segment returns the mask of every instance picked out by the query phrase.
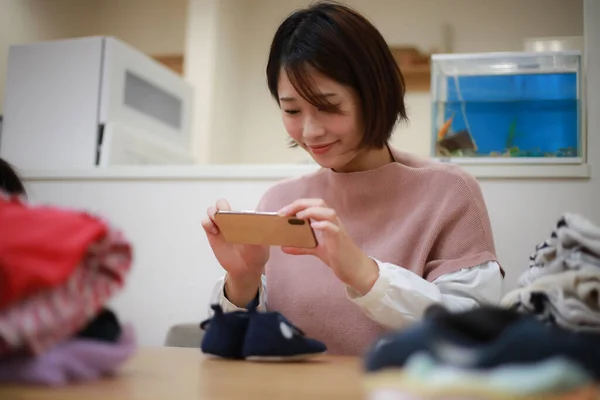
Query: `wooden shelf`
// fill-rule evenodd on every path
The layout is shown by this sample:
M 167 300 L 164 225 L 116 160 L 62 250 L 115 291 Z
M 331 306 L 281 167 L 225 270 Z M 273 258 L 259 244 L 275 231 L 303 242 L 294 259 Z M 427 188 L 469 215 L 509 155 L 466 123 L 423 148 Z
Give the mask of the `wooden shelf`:
M 406 88 L 406 92 L 428 92 L 430 89 L 430 76 L 431 72 L 429 55 L 421 53 L 415 48 L 411 47 L 389 47 L 393 55 L 400 68 L 405 80 Z M 151 57 L 161 63 L 180 75 L 184 74 L 184 54 L 168 54 L 166 55 L 155 55 Z
M 405 79 L 406 89 L 407 92 L 429 92 L 430 90 L 431 75 L 430 56 L 422 53 L 413 47 L 392 47 L 391 45 L 390 49 Z
M 151 57 L 161 63 L 175 72 L 180 75 L 183 75 L 184 71 L 184 54 L 172 54 L 170 55 L 156 55 Z

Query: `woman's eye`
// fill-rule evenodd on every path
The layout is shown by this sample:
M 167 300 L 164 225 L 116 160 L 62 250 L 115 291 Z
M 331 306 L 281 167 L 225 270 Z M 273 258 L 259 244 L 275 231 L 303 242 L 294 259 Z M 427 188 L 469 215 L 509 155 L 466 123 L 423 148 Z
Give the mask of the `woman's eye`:
M 299 113 L 299 110 L 285 110 L 285 114 L 286 113 L 290 115 L 295 115 Z
M 332 113 L 330 114 L 339 113 L 340 111 L 340 104 L 333 104 L 332 106 L 325 108 L 317 108 L 318 113 L 319 112 L 326 113 Z

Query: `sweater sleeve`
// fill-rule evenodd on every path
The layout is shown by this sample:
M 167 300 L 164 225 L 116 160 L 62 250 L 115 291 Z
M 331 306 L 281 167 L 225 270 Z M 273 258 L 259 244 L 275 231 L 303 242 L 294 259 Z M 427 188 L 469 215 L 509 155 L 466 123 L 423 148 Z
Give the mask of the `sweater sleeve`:
M 423 266 L 423 278 L 431 282 L 443 275 L 466 268 L 473 267 L 492 261 L 498 264 L 495 254 L 495 248 L 490 221 L 482 192 L 477 181 L 473 177 L 456 168 L 455 173 L 449 176 L 452 180 L 451 190 L 447 191 L 439 200 L 439 205 L 433 218 L 436 222 L 436 228 L 431 231 L 431 235 L 425 239 L 429 244 L 429 251 Z M 500 266 L 500 272 L 504 277 L 504 272 Z
M 351 288 L 346 289 L 348 298 L 361 308 L 368 317 L 382 325 L 392 329 L 399 329 L 419 319 L 430 305 L 437 303 L 443 304 L 449 309 L 455 311 L 465 310 L 485 304 L 498 304 L 502 294 L 503 279 L 499 265 L 494 261 L 489 261 L 479 265 L 445 274 L 430 282 L 420 277 L 407 269 L 389 263 L 385 263 L 375 260 L 379 267 L 380 274 L 373 288 L 366 295 L 361 296 Z

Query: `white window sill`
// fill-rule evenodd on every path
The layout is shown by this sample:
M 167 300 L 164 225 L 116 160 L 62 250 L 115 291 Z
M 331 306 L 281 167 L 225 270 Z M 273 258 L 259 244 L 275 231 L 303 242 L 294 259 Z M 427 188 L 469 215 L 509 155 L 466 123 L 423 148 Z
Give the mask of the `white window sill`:
M 280 165 L 207 165 L 185 166 L 118 166 L 106 168 L 92 168 L 68 170 L 42 171 L 21 171 L 22 178 L 27 181 L 97 180 L 254 180 L 258 181 L 267 180 L 280 180 L 313 172 L 319 168 L 315 164 L 282 164 Z M 564 179 L 571 178 L 576 179 L 589 178 L 591 173 L 589 164 L 549 163 L 512 163 L 500 161 L 455 159 L 450 161 L 457 164 L 478 179 L 484 180 L 491 179 L 530 179 L 557 178 Z
M 504 164 L 494 165 L 470 164 L 460 165 L 467 171 L 479 180 L 492 179 L 566 179 L 582 179 L 591 177 L 591 170 L 589 164 L 571 165 L 551 165 L 553 164 L 539 165 L 532 164 L 530 165 L 522 164 L 518 165 Z
M 591 177 L 591 170 L 590 165 L 585 163 L 582 158 L 505 158 L 501 157 L 495 158 L 461 158 L 439 159 L 437 160 L 459 165 L 478 179 L 529 179 L 552 178 L 572 178 L 576 179 L 587 178 Z

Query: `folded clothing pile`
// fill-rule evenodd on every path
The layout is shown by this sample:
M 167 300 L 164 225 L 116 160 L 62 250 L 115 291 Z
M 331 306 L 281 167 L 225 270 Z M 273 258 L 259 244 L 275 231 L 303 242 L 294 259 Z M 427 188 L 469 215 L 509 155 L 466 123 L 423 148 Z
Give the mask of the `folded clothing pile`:
M 569 331 L 543 322 L 533 316 L 500 307 L 487 306 L 467 311 L 451 313 L 438 304 L 428 309 L 423 320 L 404 330 L 382 336 L 365 355 L 365 382 L 370 398 L 409 399 L 431 398 L 442 399 L 472 398 L 483 399 L 551 399 L 573 398 L 577 399 L 598 398 L 599 394 L 596 384 L 600 379 L 600 340 L 596 334 Z
M 531 256 L 528 270 L 519 277 L 518 288 L 506 294 L 501 302 L 502 306 L 535 316 L 539 319 L 548 323 L 557 325 L 569 330 L 600 333 L 600 228 L 580 215 L 567 213 L 559 219 L 549 238 L 538 245 Z
M 381 337 L 365 356 L 366 382 L 372 398 L 408 399 L 429 398 L 530 399 L 542 398 L 597 399 L 600 395 L 597 384 L 600 380 L 600 269 L 600 228 L 580 215 L 567 213 L 559 218 L 549 238 L 537 246 L 530 258 L 529 269 L 519 277 L 518 288 L 506 294 L 499 305 L 452 313 L 437 304 L 428 309 L 423 320 L 404 330 Z
M 19 197 L 0 194 L 0 382 L 60 385 L 72 382 L 96 379 L 113 372 L 135 352 L 135 338 L 131 325 L 121 326 L 116 316 L 106 305 L 113 295 L 123 286 L 132 262 L 132 249 L 121 233 L 111 228 L 107 222 L 86 213 L 44 206 L 31 206 Z

